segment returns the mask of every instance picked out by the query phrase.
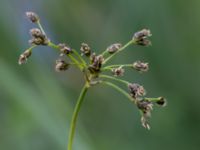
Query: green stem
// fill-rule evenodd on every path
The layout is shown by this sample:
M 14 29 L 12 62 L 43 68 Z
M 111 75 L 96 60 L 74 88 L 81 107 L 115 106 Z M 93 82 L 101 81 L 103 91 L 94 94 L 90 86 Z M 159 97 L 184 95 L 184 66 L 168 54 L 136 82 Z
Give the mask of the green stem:
M 72 49 L 74 50 L 72 50 L 74 54 L 78 57 L 85 67 L 87 66 L 86 62 L 85 61 L 76 50 Z
M 110 76 L 106 75 L 99 75 L 99 77 L 104 78 L 105 78 L 117 81 L 122 83 L 126 85 L 127 87 L 129 83 L 130 82 L 120 79 Z
M 107 52 L 107 48 L 101 55 L 104 56 Z
M 81 70 L 83 69 L 82 65 L 75 59 L 77 58 L 75 58 L 70 54 L 66 55 L 78 66 Z M 48 45 L 49 46 L 55 49 L 58 49 L 59 51 L 59 46 L 54 44 L 55 43 L 49 42 Z
M 58 49 L 59 51 L 59 46 L 51 42 L 49 42 L 48 45 L 49 46 L 55 49 Z
M 73 114 L 72 119 L 70 125 L 69 135 L 68 140 L 68 150 L 72 150 L 73 141 L 75 133 L 75 129 L 78 115 L 82 104 L 85 96 L 88 89 L 89 87 L 87 82 L 82 89 L 76 104 Z
M 134 99 L 125 91 L 116 85 L 110 82 L 106 81 L 102 81 L 102 83 L 107 85 L 115 89 L 121 93 L 126 97 L 132 102 L 135 102 L 135 99 Z
M 100 70 L 109 70 L 116 67 L 122 67 L 120 66 L 125 67 L 133 67 L 133 64 L 118 64 L 116 65 L 110 65 L 103 68 Z
M 155 98 L 144 98 L 144 99 L 152 102 L 156 102 L 160 100 L 161 100 L 162 97 L 159 97 Z
M 27 50 L 32 51 L 32 49 L 36 47 L 38 45 L 32 45 L 32 46 L 27 49 Z
M 46 34 L 39 20 L 38 19 L 37 24 L 44 35 L 46 35 Z
M 126 48 L 132 44 L 134 44 L 134 40 L 131 40 L 127 43 L 116 52 L 110 56 L 106 59 L 104 60 L 103 64 L 105 64 L 114 56 L 118 53 L 122 51 Z

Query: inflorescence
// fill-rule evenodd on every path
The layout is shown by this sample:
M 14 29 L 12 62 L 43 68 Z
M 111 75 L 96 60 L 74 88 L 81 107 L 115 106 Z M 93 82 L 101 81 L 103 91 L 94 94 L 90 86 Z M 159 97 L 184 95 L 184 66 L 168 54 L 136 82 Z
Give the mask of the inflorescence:
M 127 44 L 115 43 L 107 47 L 105 51 L 100 54 L 96 54 L 87 43 L 82 43 L 80 47 L 80 54 L 74 49 L 70 47 L 65 43 L 55 44 L 48 38 L 41 25 L 39 16 L 33 12 L 27 12 L 26 15 L 30 21 L 38 26 L 38 28 L 34 28 L 30 30 L 31 39 L 29 40 L 30 46 L 25 52 L 20 55 L 18 62 L 20 65 L 26 63 L 28 59 L 31 55 L 33 49 L 39 46 L 47 46 L 52 48 L 58 50 L 60 57 L 56 60 L 55 65 L 55 70 L 59 72 L 68 70 L 71 65 L 73 65 L 79 68 L 81 72 L 83 72 L 85 79 L 85 84 L 87 88 L 100 84 L 105 84 L 114 88 L 126 96 L 132 103 L 136 105 L 138 109 L 141 114 L 141 123 L 145 128 L 150 129 L 149 120 L 154 105 L 162 106 L 166 106 L 166 101 L 163 97 L 151 98 L 145 97 L 146 91 L 143 86 L 137 83 L 133 83 L 117 78 L 123 76 L 125 72 L 125 68 L 131 68 L 141 73 L 147 72 L 149 69 L 149 63 L 140 61 L 135 61 L 134 63 L 126 64 L 121 64 L 107 65 L 107 62 L 111 60 L 113 56 L 121 52 L 130 45 L 134 45 L 147 46 L 151 45 L 149 38 L 151 34 L 150 30 L 144 29 L 135 33 L 132 38 Z M 115 81 L 121 83 L 127 87 L 127 91 L 116 85 L 111 81 Z M 68 61 L 67 63 L 63 56 L 67 56 Z

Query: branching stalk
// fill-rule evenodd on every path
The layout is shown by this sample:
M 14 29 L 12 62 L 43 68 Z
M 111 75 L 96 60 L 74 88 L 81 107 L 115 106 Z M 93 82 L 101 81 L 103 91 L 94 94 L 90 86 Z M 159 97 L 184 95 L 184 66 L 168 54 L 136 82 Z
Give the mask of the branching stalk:
M 133 102 L 136 100 L 134 99 L 125 91 L 116 85 L 110 82 L 106 81 L 102 81 L 102 84 L 105 84 L 113 88 L 118 91 L 126 97 L 132 102 Z
M 85 61 L 76 50 L 73 49 L 72 51 L 79 59 L 83 64 L 86 68 L 87 64 Z
M 44 35 L 46 35 L 46 34 L 40 22 L 40 20 L 39 20 L 36 22 L 38 26 Z
M 105 78 L 117 81 L 126 85 L 127 87 L 129 83 L 130 82 L 120 79 L 107 75 L 99 75 L 99 77 L 104 78 Z
M 81 69 L 82 71 L 83 67 L 82 64 L 77 61 L 76 58 L 75 58 L 70 54 L 66 55 Z M 49 42 L 48 45 L 49 46 L 53 48 L 54 49 L 58 49 L 59 51 L 59 46 L 58 46 L 51 42 Z
M 116 52 L 110 56 L 106 59 L 104 60 L 103 64 L 105 64 L 114 56 L 118 53 L 122 51 L 126 48 L 132 44 L 134 44 L 134 40 L 131 40 L 127 43 Z M 103 54 L 104 54 L 104 53 L 103 52 Z
M 72 119 L 70 125 L 69 135 L 68 140 L 68 150 L 72 150 L 72 146 L 75 133 L 75 129 L 78 115 L 82 104 L 85 96 L 88 89 L 89 87 L 87 82 L 82 89 L 76 104 L 73 114 Z
M 101 69 L 102 71 L 105 70 L 111 70 L 112 68 L 121 67 L 133 67 L 133 64 L 118 64 L 116 65 L 110 65 L 105 67 Z

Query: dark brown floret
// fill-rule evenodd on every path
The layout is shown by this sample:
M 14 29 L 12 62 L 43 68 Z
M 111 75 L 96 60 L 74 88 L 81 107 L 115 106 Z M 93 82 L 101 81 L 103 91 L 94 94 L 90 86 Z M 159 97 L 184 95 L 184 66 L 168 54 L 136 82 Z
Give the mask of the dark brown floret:
M 150 127 L 148 121 L 148 120 L 151 116 L 151 112 L 153 109 L 153 103 L 147 100 L 141 99 L 143 100 L 138 100 L 136 104 L 137 104 L 137 107 L 141 110 L 142 114 L 141 120 L 142 126 L 148 129 L 149 131 Z
M 143 30 L 136 32 L 133 37 L 133 41 L 136 42 L 137 45 L 147 46 L 152 44 L 151 43 L 147 38 L 151 36 L 151 34 L 150 30 L 146 29 L 143 29 Z
M 91 55 L 91 49 L 88 44 L 84 43 L 82 43 L 81 46 L 80 51 L 81 49 L 82 55 L 89 56 Z
M 121 66 L 117 68 L 113 68 L 112 71 L 114 76 L 123 76 L 125 71 Z
M 60 53 L 61 52 L 60 56 L 66 55 L 70 53 L 72 53 L 72 49 L 64 43 L 62 43 L 58 44 L 58 45 L 60 49 Z
M 165 98 L 161 97 L 160 97 L 158 101 L 156 101 L 156 105 L 157 103 L 158 105 L 163 107 L 166 106 L 167 102 Z
M 131 82 L 128 86 L 128 88 L 130 92 L 130 94 L 134 99 L 140 96 L 144 96 L 146 93 L 144 87 L 138 84 L 134 83 L 132 84 Z
M 147 100 L 138 100 L 137 102 L 137 106 L 142 112 L 146 114 L 150 114 L 150 112 L 153 108 L 153 103 Z
M 55 70 L 58 72 L 67 70 L 69 68 L 69 64 L 64 61 L 65 60 L 58 59 L 57 61 L 56 59 L 56 63 Z
M 140 72 L 147 72 L 149 68 L 149 67 L 148 63 L 143 62 L 139 61 L 137 61 L 133 63 L 133 68 Z
M 111 54 L 112 54 L 118 51 L 122 46 L 122 44 L 118 43 L 117 43 L 110 45 L 107 49 L 107 51 Z
M 95 53 L 93 53 L 90 58 L 91 59 L 91 63 L 88 68 L 91 73 L 96 73 L 100 72 L 101 67 L 104 60 L 103 56 L 101 55 L 96 56 Z
M 39 17 L 36 13 L 32 12 L 26 12 L 26 15 L 28 18 L 32 23 L 37 23 L 35 22 L 39 21 Z
M 32 54 L 31 50 L 26 50 L 25 52 L 20 55 L 18 62 L 19 65 L 24 64 L 26 63 L 28 59 L 31 55 Z
M 30 44 L 41 45 L 47 45 L 49 42 L 49 40 L 44 33 L 43 34 L 41 30 L 37 28 L 34 28 L 30 30 L 30 33 L 32 37 L 31 41 L 30 39 L 29 42 Z

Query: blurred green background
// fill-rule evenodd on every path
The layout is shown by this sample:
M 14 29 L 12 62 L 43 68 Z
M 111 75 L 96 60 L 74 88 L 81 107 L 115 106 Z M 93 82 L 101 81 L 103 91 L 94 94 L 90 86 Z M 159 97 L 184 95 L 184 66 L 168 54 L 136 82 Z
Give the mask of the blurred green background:
M 153 112 L 150 131 L 145 130 L 140 123 L 140 117 L 136 108 L 122 95 L 114 90 L 104 86 L 97 86 L 88 92 L 79 116 L 74 146 L 74 150 L 153 150 L 158 149 L 169 150 L 199 150 L 200 144 L 200 94 L 199 90 L 200 76 L 200 44 L 199 40 L 200 28 L 200 0 L 194 0 L 186 1 L 174 0 L 103 0 L 99 1 L 79 0 L 0 0 L 0 7 L 0 121 L 0 150 L 66 150 L 69 123 L 76 99 L 83 84 L 82 76 L 77 69 L 71 69 L 64 73 L 55 73 L 54 68 L 55 60 L 59 54 L 48 48 L 42 47 L 35 49 L 32 56 L 26 65 L 21 66 L 17 65 L 18 57 L 28 46 L 29 29 L 35 26 L 25 19 L 24 12 L 32 10 L 39 14 L 46 31 L 53 42 L 65 42 L 78 50 L 81 42 L 86 42 L 97 52 L 116 42 L 124 43 L 130 40 L 134 32 L 146 27 L 151 29 L 153 35 L 151 39 L 153 46 L 147 48 L 135 46 L 130 47 L 123 53 L 115 58 L 111 63 L 130 63 L 137 60 L 142 60 L 150 63 L 150 71 L 144 74 L 140 74 L 134 71 L 127 71 L 124 78 L 130 81 L 144 85 L 150 97 L 165 96 L 168 100 L 168 105 L 165 109 L 156 108 Z

